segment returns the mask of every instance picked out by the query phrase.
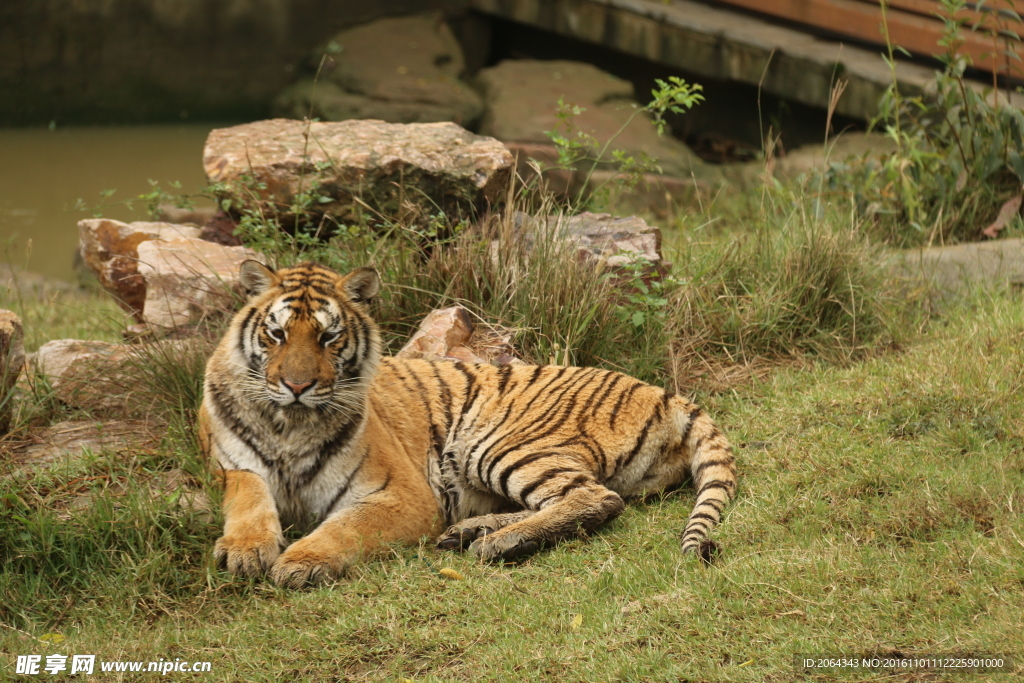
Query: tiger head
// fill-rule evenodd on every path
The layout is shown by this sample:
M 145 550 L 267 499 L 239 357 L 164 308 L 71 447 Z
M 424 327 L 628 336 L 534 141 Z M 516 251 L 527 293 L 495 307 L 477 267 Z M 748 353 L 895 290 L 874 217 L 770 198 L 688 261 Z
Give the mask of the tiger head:
M 246 368 L 245 384 L 247 396 L 257 401 L 266 401 L 291 410 L 345 408 L 359 404 L 379 361 L 381 344 L 379 331 L 369 314 L 369 305 L 381 286 L 379 276 L 373 268 L 360 268 L 345 276 L 311 262 L 273 271 L 257 261 L 247 260 L 241 265 L 240 282 L 249 294 L 249 302 L 238 314 L 233 325 L 239 364 Z

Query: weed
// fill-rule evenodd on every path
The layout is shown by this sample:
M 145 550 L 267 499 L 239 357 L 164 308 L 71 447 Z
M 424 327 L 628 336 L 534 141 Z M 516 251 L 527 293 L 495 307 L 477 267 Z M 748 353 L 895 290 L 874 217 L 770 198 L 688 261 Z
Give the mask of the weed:
M 941 41 L 943 69 L 935 73 L 934 92 L 912 97 L 902 94 L 895 76 L 895 53 L 900 50 L 887 39 L 888 53 L 885 58 L 893 73 L 893 81 L 880 102 L 879 113 L 872 125 L 881 127 L 897 149 L 879 161 L 834 165 L 826 174 L 828 189 L 852 196 L 860 210 L 871 218 L 866 227 L 885 242 L 899 247 L 981 240 L 983 229 L 993 222 L 999 207 L 1012 198 L 1020 196 L 1024 178 L 1024 112 L 1001 101 L 997 89 L 982 93 L 964 76 L 972 61 L 969 56 L 961 53 L 963 31 L 968 30 L 965 0 L 940 0 L 944 29 Z M 1020 23 L 1020 17 L 1011 10 L 999 10 L 1000 21 Z M 1017 68 L 1006 62 L 1007 77 Z M 996 67 L 992 69 L 994 87 L 998 83 Z
M 585 174 L 573 202 L 573 206 L 582 207 L 586 196 L 599 193 L 607 183 L 614 181 L 625 187 L 634 188 L 645 173 L 662 172 L 656 160 L 642 152 L 632 155 L 614 148 L 615 142 L 637 118 L 649 118 L 660 134 L 664 134 L 667 124 L 664 117 L 668 113 L 682 114 L 704 100 L 700 84 L 690 84 L 680 77 L 671 76 L 667 81 L 656 79 L 657 88 L 652 90 L 652 100 L 642 106 L 633 105 L 634 109 L 617 131 L 603 142 L 581 129 L 574 119 L 586 110 L 561 98 L 557 103 L 556 115 L 559 122 L 555 129 L 546 132 L 558 151 L 558 162 L 553 168 L 574 172 L 582 170 Z M 610 164 L 618 171 L 598 188 L 592 187 L 591 181 L 595 171 Z

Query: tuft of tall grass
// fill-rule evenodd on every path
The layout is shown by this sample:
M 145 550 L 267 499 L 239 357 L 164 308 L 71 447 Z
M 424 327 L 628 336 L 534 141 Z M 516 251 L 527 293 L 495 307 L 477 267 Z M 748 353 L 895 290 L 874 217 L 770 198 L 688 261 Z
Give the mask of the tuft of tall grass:
M 669 323 L 677 374 L 688 379 L 731 366 L 761 365 L 811 358 L 844 363 L 890 344 L 901 336 L 897 324 L 908 312 L 896 299 L 883 251 L 869 242 L 853 219 L 826 208 L 820 216 L 806 209 L 806 201 L 787 208 L 765 207 L 760 222 L 729 240 L 719 239 L 706 243 L 694 243 L 684 248 L 681 258 L 686 286 L 677 290 Z
M 199 334 L 190 338 L 138 345 L 128 357 L 115 370 L 119 380 L 131 386 L 136 397 L 131 413 L 160 416 L 164 422 L 183 421 L 191 424 L 195 420 L 202 397 L 206 361 L 215 345 L 211 335 L 222 333 L 225 326 L 221 320 L 210 335 Z

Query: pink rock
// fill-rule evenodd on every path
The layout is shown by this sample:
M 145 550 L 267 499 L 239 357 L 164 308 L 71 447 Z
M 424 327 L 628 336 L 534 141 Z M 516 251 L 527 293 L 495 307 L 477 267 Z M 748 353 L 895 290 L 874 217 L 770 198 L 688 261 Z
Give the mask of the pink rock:
M 125 310 L 133 314 L 138 321 L 142 321 L 143 306 L 146 296 L 145 283 L 138 271 L 138 246 L 146 241 L 158 239 L 199 237 L 199 228 L 160 222 L 140 222 L 126 223 L 109 219 L 86 219 L 79 222 L 79 248 L 85 264 L 94 272 L 103 288 L 111 294 Z
M 395 358 L 420 358 L 430 360 L 451 360 L 472 363 L 512 364 L 523 363 L 515 355 L 510 343 L 512 332 L 500 327 L 480 323 L 474 324 L 470 312 L 461 306 L 431 311 L 421 323 L 418 330 Z
M 126 388 L 111 380 L 113 369 L 128 358 L 132 347 L 120 344 L 96 341 L 65 339 L 51 341 L 41 346 L 33 356 L 33 362 L 37 371 L 45 377 L 54 391 L 57 399 L 68 405 L 96 410 L 118 409 L 124 403 Z
M 580 257 L 588 259 L 610 269 L 619 269 L 637 264 L 640 269 L 659 268 L 663 263 L 661 252 L 661 233 L 659 228 L 651 226 L 640 217 L 619 217 L 608 214 L 584 213 L 561 219 L 558 226 L 559 234 L 568 241 L 576 245 Z
M 467 343 L 473 331 L 473 322 L 469 313 L 464 307 L 456 306 L 450 308 L 435 310 L 428 314 L 420 324 L 418 329 L 399 353 L 397 357 L 445 357 L 451 348 Z
M 195 238 L 185 238 L 172 240 L 152 240 L 140 244 L 138 250 L 138 271 L 144 280 L 146 293 L 143 310 L 143 322 L 159 328 L 173 328 L 197 322 L 211 313 L 233 309 L 239 294 L 239 267 L 246 259 L 259 259 L 260 255 L 246 247 L 229 247 Z
M 25 362 L 25 355 L 23 343 L 23 328 L 19 317 L 11 311 L 0 309 L 0 436 L 8 430 L 13 409 L 13 391 Z

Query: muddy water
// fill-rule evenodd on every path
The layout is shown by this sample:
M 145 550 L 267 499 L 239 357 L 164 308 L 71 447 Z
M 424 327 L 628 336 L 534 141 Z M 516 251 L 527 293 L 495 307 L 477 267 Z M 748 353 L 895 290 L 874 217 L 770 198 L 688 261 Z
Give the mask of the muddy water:
M 0 262 L 8 262 L 48 276 L 69 280 L 74 278 L 73 259 L 77 244 L 77 220 L 93 216 L 92 211 L 74 210 L 76 200 L 81 199 L 90 206 L 119 203 L 150 191 L 149 179 L 158 180 L 164 189 L 176 193 L 168 183 L 179 180 L 183 192 L 195 193 L 205 182 L 201 161 L 204 142 L 214 124 L 192 124 L 56 129 L 0 129 Z M 143 203 L 136 200 L 133 211 L 121 204 L 100 209 L 102 215 L 122 220 L 149 220 Z M 117 190 L 108 200 L 100 196 L 103 190 Z

